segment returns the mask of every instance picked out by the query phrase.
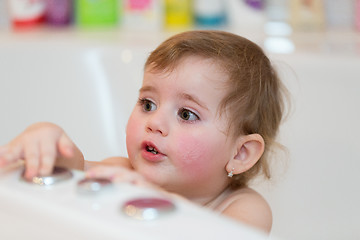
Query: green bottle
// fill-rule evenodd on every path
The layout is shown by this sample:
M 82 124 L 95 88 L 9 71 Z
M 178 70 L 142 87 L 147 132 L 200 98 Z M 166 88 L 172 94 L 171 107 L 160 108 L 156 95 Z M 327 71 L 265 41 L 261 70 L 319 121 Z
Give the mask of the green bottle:
M 76 13 L 75 15 L 76 19 L 76 23 L 80 26 L 88 27 L 91 26 L 114 26 L 118 24 L 119 6 L 119 0 L 76 0 Z

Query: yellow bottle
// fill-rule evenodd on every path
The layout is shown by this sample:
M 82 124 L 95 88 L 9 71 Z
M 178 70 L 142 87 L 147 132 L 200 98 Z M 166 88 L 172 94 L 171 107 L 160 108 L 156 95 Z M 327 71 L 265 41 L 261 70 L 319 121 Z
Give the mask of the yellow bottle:
M 191 0 L 165 0 L 165 27 L 168 29 L 177 29 L 188 28 L 192 26 L 193 24 L 193 1 Z
M 324 29 L 325 25 L 324 8 L 323 4 L 323 0 L 291 0 L 291 17 L 290 21 L 293 27 L 297 30 L 314 31 Z

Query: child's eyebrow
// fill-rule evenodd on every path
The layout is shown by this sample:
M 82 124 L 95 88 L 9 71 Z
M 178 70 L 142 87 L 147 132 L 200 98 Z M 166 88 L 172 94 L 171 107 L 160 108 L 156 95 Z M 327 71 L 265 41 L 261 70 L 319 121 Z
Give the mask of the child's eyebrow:
M 185 93 L 181 93 L 180 95 L 179 93 L 179 97 L 183 99 L 191 101 L 203 108 L 207 110 L 209 110 L 206 105 L 202 102 L 195 96 Z
M 157 90 L 152 86 L 144 86 L 139 89 L 139 93 L 148 92 L 152 92 Z

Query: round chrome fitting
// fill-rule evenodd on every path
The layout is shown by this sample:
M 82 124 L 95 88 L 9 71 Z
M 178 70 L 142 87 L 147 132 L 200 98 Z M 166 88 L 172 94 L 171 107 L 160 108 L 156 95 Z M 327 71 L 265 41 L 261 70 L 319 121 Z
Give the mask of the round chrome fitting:
M 77 189 L 78 193 L 83 194 L 95 194 L 106 189 L 107 189 L 112 186 L 112 182 L 108 179 L 102 178 L 87 178 L 80 180 L 77 184 Z
M 122 210 L 126 215 L 135 219 L 142 220 L 153 220 L 170 213 L 175 211 L 175 205 L 169 200 L 161 198 L 138 198 L 125 202 L 122 207 Z
M 55 167 L 50 175 L 42 176 L 36 176 L 34 177 L 30 180 L 26 179 L 24 175 L 25 175 L 25 169 L 23 172 L 21 176 L 22 179 L 28 182 L 39 185 L 43 186 L 49 186 L 72 178 L 73 174 L 72 173 L 69 169 L 60 167 Z

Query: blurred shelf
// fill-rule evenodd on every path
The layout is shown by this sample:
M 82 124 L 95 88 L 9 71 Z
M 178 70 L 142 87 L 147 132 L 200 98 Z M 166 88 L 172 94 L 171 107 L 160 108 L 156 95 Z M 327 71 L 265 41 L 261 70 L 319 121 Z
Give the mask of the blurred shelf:
M 59 46 L 66 45 L 102 47 L 122 45 L 128 47 L 153 49 L 161 42 L 170 36 L 183 30 L 173 31 L 126 31 L 114 27 L 110 28 L 86 29 L 81 29 L 74 27 L 59 28 L 46 26 L 39 27 L 28 29 L 0 30 L 0 44 L 4 46 L 8 44 L 19 44 L 23 43 L 30 44 L 40 44 L 49 45 L 58 44 Z M 228 29 L 226 28 L 221 30 L 229 31 L 246 37 L 263 47 L 270 53 L 275 54 L 290 54 L 295 53 L 349 55 L 360 56 L 360 32 L 352 30 L 335 30 L 312 32 L 293 32 L 283 35 L 271 35 L 267 34 L 263 31 L 253 31 L 249 29 Z

